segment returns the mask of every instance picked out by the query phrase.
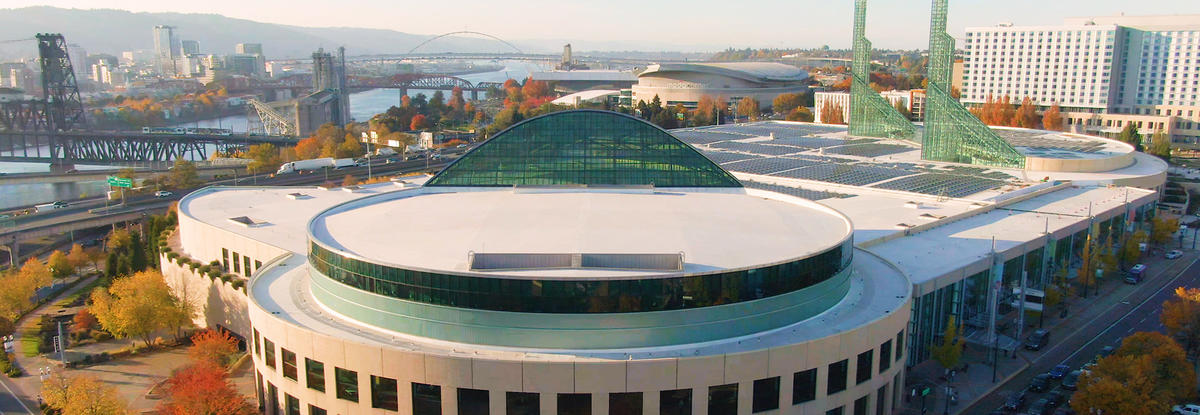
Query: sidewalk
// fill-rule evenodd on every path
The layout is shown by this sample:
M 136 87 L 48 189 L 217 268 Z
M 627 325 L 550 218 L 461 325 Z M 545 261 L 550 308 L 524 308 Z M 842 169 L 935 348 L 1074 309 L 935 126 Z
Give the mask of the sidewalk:
M 906 376 L 906 385 L 910 400 L 899 413 L 906 415 L 917 415 L 922 413 L 921 396 L 911 397 L 911 391 L 917 386 L 931 386 L 931 391 L 924 401 L 927 414 L 944 413 L 947 407 L 945 400 L 947 382 L 952 388 L 958 399 L 948 407 L 948 413 L 957 414 L 991 393 L 1030 367 L 1031 361 L 1040 358 L 1040 353 L 1030 356 L 1021 348 L 1009 356 L 999 351 L 994 382 L 990 348 L 967 344 L 962 360 L 968 369 L 956 375 L 950 382 L 946 381 L 943 368 L 935 361 L 930 360 L 910 368 Z M 1056 334 L 1056 341 L 1075 335 L 1079 330 L 1095 322 L 1098 317 L 1120 302 L 1138 287 L 1111 280 L 1102 283 L 1098 293 L 1090 292 L 1088 298 L 1074 297 L 1067 301 L 1069 312 L 1067 318 L 1060 318 L 1057 312 L 1047 313 L 1042 327 Z M 1174 260 L 1166 260 L 1160 256 L 1143 258 L 1144 263 L 1150 267 L 1152 278 L 1147 282 L 1161 284 L 1178 273 L 1198 255 L 1197 251 L 1187 250 L 1184 257 Z M 1038 321 L 1026 321 L 1025 335 L 1038 328 Z
M 32 409 L 37 407 L 36 398 L 40 391 L 40 380 L 38 374 L 41 368 L 52 366 L 52 362 L 41 355 L 26 357 L 22 351 L 22 344 L 25 339 L 18 337 L 14 343 L 14 363 L 25 372 L 24 376 L 10 380 L 15 387 L 14 391 L 23 402 Z M 37 326 L 40 322 L 43 315 L 51 315 L 56 314 L 62 309 L 56 305 L 58 300 L 75 293 L 91 284 L 98 276 L 82 278 L 75 277 L 74 285 L 48 300 L 18 320 L 15 325 L 15 335 L 20 336 L 29 331 L 36 331 Z

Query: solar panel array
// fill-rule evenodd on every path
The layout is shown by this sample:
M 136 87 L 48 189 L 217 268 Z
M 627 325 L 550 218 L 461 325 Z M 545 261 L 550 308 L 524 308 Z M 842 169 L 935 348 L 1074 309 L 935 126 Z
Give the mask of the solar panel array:
M 914 148 L 901 145 L 873 143 L 867 143 L 869 144 L 850 145 L 826 149 L 824 153 L 851 155 L 865 157 L 878 157 L 892 154 L 896 154 L 915 150 Z
M 717 164 L 722 164 L 742 160 L 761 158 L 763 157 L 749 154 L 718 151 L 701 151 L 702 154 Z
M 823 138 L 800 137 L 795 137 L 791 138 L 777 138 L 773 140 L 760 142 L 765 144 L 782 145 L 797 147 L 807 149 L 814 149 L 828 147 L 845 145 L 850 142 L 846 140 Z
M 818 161 L 806 160 L 791 158 L 782 158 L 774 157 L 772 158 L 762 158 L 738 161 L 728 163 L 720 166 L 726 170 L 751 174 L 770 175 L 775 175 L 779 173 L 803 167 L 818 165 L 823 164 Z
M 685 129 L 681 130 L 672 130 L 671 133 L 682 141 L 691 145 L 708 144 L 722 141 L 735 140 L 750 138 L 750 136 L 742 134 L 734 134 L 725 132 L 693 129 Z
M 924 173 L 916 175 L 905 177 L 879 184 L 871 187 L 950 197 L 955 198 L 961 198 L 987 190 L 998 188 L 1004 185 L 1004 181 L 952 174 L 936 173 Z
M 731 142 L 728 141 L 711 144 L 710 147 L 763 155 L 780 155 L 798 153 L 806 150 L 806 149 L 794 147 L 753 143 Z
M 842 164 L 823 164 L 804 168 L 785 171 L 777 174 L 777 176 L 836 183 L 855 186 L 862 186 L 894 178 L 913 174 L 913 172 L 903 170 L 879 167 L 868 165 Z
M 1013 146 L 1020 147 L 1026 147 L 1034 149 L 1061 150 L 1085 153 L 1093 153 L 1101 151 L 1105 146 L 1103 142 L 1087 140 L 1075 140 L 1063 138 L 1052 134 L 1048 134 L 1040 132 L 1035 132 L 1004 130 L 993 130 L 999 135 Z
M 811 200 L 818 200 L 836 198 L 847 198 L 855 196 L 853 195 L 845 194 L 833 192 L 813 190 L 796 187 L 776 185 L 752 181 L 743 181 L 743 185 L 750 188 L 760 189 L 789 195 Z

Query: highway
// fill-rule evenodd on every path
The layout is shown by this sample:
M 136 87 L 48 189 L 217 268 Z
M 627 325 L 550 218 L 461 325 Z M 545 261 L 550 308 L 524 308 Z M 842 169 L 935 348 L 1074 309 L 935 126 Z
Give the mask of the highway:
M 961 413 L 966 414 L 988 414 L 1000 407 L 1009 395 L 1027 387 L 1034 376 L 1048 371 L 1058 364 L 1065 364 L 1075 370 L 1094 358 L 1100 350 L 1106 346 L 1118 347 L 1119 340 L 1135 332 L 1148 331 L 1166 332 L 1160 320 L 1163 302 L 1172 298 L 1176 287 L 1200 288 L 1200 262 L 1195 255 L 1188 255 L 1180 259 L 1157 263 L 1159 269 L 1151 269 L 1149 278 L 1104 309 L 1088 323 L 1078 328 L 1076 332 L 1051 332 L 1049 348 L 1037 352 L 1025 350 L 1020 353 L 1032 362 L 1028 368 L 992 393 L 979 400 Z M 1030 392 L 1025 402 L 1025 408 L 1046 394 Z M 1054 390 L 1059 390 L 1068 396 L 1073 392 L 1059 388 L 1056 383 Z

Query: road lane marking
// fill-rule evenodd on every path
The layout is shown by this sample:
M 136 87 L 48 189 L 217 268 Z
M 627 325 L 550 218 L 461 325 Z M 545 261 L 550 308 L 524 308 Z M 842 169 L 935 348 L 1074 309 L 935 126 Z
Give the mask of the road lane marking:
M 35 414 L 18 396 L 8 385 L 6 381 L 0 379 L 0 386 L 3 386 L 13 398 L 27 413 L 31 415 L 35 415 Z

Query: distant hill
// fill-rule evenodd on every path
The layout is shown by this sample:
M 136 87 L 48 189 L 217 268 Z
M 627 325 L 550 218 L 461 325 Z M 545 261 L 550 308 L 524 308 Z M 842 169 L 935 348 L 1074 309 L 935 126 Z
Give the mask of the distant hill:
M 236 43 L 261 43 L 268 58 L 305 58 L 321 46 L 328 50 L 344 45 L 349 55 L 403 53 L 432 36 L 412 34 L 389 30 L 336 27 L 316 28 L 264 23 L 212 14 L 140 13 L 111 9 L 67 9 L 44 6 L 0 10 L 0 41 L 32 37 L 36 32 L 62 32 L 69 43 L 77 44 L 91 53 L 106 53 L 118 55 L 123 51 L 153 48 L 152 28 L 160 24 L 176 26 L 178 39 L 199 41 L 202 53 L 232 54 Z M 489 39 L 465 37 L 447 37 L 429 45 L 427 52 L 496 52 L 511 50 L 500 43 Z M 33 42 L 0 43 L 0 58 L 10 59 L 37 55 Z M 514 42 L 528 52 L 551 52 L 551 49 Z

